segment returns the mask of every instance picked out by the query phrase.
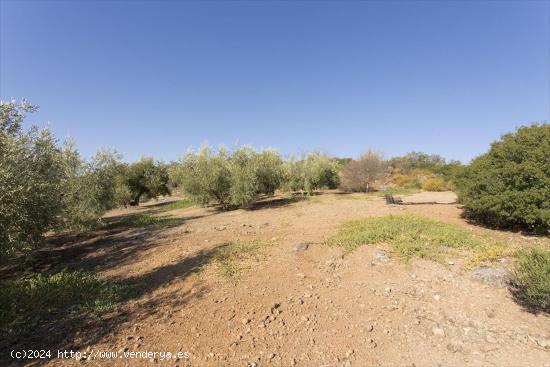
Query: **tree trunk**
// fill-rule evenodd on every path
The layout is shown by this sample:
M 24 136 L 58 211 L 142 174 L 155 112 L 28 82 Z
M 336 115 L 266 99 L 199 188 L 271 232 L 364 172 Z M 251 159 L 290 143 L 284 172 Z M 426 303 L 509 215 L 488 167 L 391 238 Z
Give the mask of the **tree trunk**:
M 130 203 L 131 206 L 139 206 L 139 202 L 141 195 L 142 197 L 143 192 L 138 192 L 134 197 Z

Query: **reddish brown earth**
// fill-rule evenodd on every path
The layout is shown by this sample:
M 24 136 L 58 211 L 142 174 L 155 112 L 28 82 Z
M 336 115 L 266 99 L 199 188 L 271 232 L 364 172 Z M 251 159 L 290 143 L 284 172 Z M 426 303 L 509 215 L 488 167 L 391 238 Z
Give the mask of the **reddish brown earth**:
M 29 345 L 85 351 L 151 351 L 188 352 L 190 357 L 166 361 L 159 358 L 129 359 L 51 359 L 46 365 L 139 366 L 143 365 L 208 366 L 550 366 L 550 318 L 548 314 L 531 312 L 517 303 L 508 288 L 494 288 L 471 280 L 460 258 L 447 265 L 422 260 L 404 261 L 391 255 L 390 248 L 382 244 L 362 247 L 344 257 L 341 249 L 321 244 L 346 220 L 391 214 L 416 213 L 484 233 L 517 245 L 528 246 L 538 242 L 550 246 L 550 239 L 486 229 L 469 224 L 460 216 L 462 210 L 455 204 L 388 206 L 382 198 L 356 194 L 350 195 L 328 192 L 305 201 L 292 201 L 277 198 L 252 209 L 221 212 L 213 208 L 193 207 L 159 214 L 179 218 L 170 228 L 149 227 L 97 233 L 57 248 L 58 260 L 97 270 L 106 278 L 129 280 L 141 286 L 141 292 L 129 301 L 97 319 L 86 318 L 64 322 L 62 315 L 57 327 L 39 331 Z M 273 244 L 243 261 L 244 269 L 236 280 L 222 276 L 212 258 L 218 246 L 237 240 L 261 239 Z M 141 211 L 155 211 L 155 206 L 111 213 L 116 216 Z M 294 252 L 292 246 L 306 241 L 310 244 L 306 251 Z M 435 199 L 448 198 L 449 193 L 445 193 Z M 505 258 L 500 266 L 509 266 Z

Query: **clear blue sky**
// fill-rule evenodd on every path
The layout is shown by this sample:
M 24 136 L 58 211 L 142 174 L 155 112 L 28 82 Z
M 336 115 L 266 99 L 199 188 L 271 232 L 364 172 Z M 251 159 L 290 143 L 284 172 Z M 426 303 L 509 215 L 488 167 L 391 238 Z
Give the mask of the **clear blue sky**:
M 418 150 L 466 161 L 486 150 L 491 142 L 520 125 L 550 120 L 550 13 L 550 2 L 541 1 L 436 1 L 378 2 L 278 1 L 235 2 L 117 1 L 0 1 L 0 98 L 25 97 L 42 108 L 28 121 L 44 126 L 47 121 L 59 137 L 73 136 L 81 152 L 88 157 L 100 147 L 115 147 L 130 161 L 149 154 L 165 160 L 177 159 L 191 146 L 197 147 L 206 141 L 213 145 L 250 144 L 258 148 L 274 147 L 284 154 L 319 149 L 338 156 L 355 156 L 369 148 L 383 150 L 388 157 Z

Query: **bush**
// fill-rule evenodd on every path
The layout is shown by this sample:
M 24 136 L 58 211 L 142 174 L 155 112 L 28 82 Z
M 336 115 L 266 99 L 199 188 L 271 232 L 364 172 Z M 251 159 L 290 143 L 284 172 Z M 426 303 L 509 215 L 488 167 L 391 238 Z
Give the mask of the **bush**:
M 286 163 L 285 171 L 285 183 L 283 187 L 285 191 L 298 191 L 310 194 L 317 190 L 326 189 L 333 189 L 338 187 L 340 181 L 338 175 L 338 162 L 329 158 L 322 154 L 318 153 L 309 153 L 305 159 L 299 160 L 292 160 Z
M 369 151 L 356 160 L 349 161 L 343 168 L 340 175 L 341 181 L 341 188 L 346 191 L 359 192 L 368 192 L 372 187 L 373 182 L 387 177 L 389 173 L 388 164 L 383 159 L 382 154 L 374 151 Z
M 447 186 L 445 181 L 441 178 L 430 178 L 426 180 L 425 180 L 422 186 L 422 189 L 426 191 L 434 191 L 438 192 L 439 191 L 443 191 L 447 190 Z
M 535 125 L 528 127 L 521 127 L 514 133 L 504 135 L 501 140 L 492 144 L 489 152 L 475 159 L 466 169 L 457 182 L 459 197 L 465 208 L 465 214 L 471 218 L 492 226 L 508 228 L 519 228 L 546 233 L 550 230 L 550 124 Z
M 25 279 L 3 283 L 0 289 L 0 331 L 5 335 L 15 335 L 33 328 L 36 324 L 57 313 L 62 313 L 65 318 L 70 310 L 102 311 L 123 300 L 130 295 L 130 288 L 98 279 L 94 274 L 81 271 L 70 272 L 65 271 L 52 275 L 38 275 Z
M 550 251 L 544 250 L 540 248 L 533 248 L 532 250 L 519 253 L 519 260 L 516 272 L 516 282 L 521 293 L 520 294 L 524 301 L 533 306 L 543 308 L 550 308 Z
M 392 183 L 398 187 L 412 189 L 419 189 L 423 186 L 421 180 L 419 176 L 415 174 L 405 174 L 397 173 L 392 176 Z

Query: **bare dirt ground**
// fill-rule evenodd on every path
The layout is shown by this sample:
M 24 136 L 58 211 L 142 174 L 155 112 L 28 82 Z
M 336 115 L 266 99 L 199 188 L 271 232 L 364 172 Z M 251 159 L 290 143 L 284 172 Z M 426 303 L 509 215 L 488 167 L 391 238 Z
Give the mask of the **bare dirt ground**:
M 469 224 L 460 216 L 461 210 L 456 204 L 412 205 L 386 205 L 382 197 L 327 192 L 307 200 L 299 201 L 277 198 L 258 204 L 251 209 L 221 212 L 213 208 L 192 207 L 161 213 L 178 219 L 168 227 L 152 227 L 104 231 L 65 240 L 65 244 L 47 253 L 50 259 L 96 270 L 108 278 L 129 280 L 141 286 L 142 291 L 129 301 L 99 318 L 64 321 L 61 314 L 57 327 L 37 331 L 35 339 L 21 342 L 45 348 L 120 352 L 124 351 L 189 352 L 189 358 L 165 361 L 161 357 L 140 359 L 54 359 L 44 363 L 51 366 L 64 365 L 138 366 L 155 364 L 176 366 L 550 366 L 550 315 L 533 313 L 518 304 L 507 288 L 494 288 L 471 280 L 460 258 L 447 265 L 421 260 L 406 262 L 392 256 L 390 248 L 382 244 L 365 246 L 345 256 L 340 248 L 325 246 L 322 242 L 337 231 L 340 223 L 346 220 L 391 214 L 416 213 L 491 235 L 503 241 L 527 246 L 538 242 L 550 246 L 550 239 L 487 229 Z M 245 268 L 236 280 L 221 276 L 213 257 L 217 247 L 238 240 L 263 240 L 273 244 L 244 262 Z M 155 211 L 155 206 L 111 213 L 119 215 L 142 211 Z M 310 246 L 304 251 L 294 251 L 292 246 L 305 242 Z M 443 198 L 423 194 L 421 201 L 436 201 Z M 504 259 L 500 266 L 510 266 Z M 443 193 L 448 203 L 450 194 Z

